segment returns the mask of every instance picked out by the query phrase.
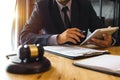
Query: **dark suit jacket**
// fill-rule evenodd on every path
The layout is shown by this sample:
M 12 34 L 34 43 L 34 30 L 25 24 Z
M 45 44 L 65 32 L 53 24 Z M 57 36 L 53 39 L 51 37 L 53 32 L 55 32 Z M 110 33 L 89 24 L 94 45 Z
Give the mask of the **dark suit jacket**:
M 29 20 L 26 23 L 23 29 L 20 34 L 20 44 L 31 44 L 40 43 L 42 45 L 47 45 L 47 41 L 50 36 L 54 34 L 59 34 L 66 30 L 65 28 L 59 12 L 58 6 L 55 0 L 39 0 L 36 5 Z M 76 27 L 82 30 L 84 30 L 86 31 L 85 36 L 87 33 L 88 29 L 92 32 L 96 29 L 98 28 L 105 27 L 105 26 L 102 21 L 98 18 L 89 0 L 72 0 L 71 9 L 71 27 Z M 40 30 L 44 30 L 45 32 L 45 34 L 40 34 Z

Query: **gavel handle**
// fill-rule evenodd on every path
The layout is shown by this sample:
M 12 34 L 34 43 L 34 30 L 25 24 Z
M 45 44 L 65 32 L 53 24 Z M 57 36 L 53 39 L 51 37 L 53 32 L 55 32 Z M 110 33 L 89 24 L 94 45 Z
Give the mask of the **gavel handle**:
M 10 59 L 11 56 L 16 56 L 18 54 L 10 54 L 5 56 L 7 57 L 5 58 Z

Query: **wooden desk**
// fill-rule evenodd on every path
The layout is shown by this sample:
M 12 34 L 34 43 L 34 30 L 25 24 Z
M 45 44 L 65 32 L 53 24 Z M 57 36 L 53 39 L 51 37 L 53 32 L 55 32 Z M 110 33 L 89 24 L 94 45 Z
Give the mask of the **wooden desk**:
M 12 74 L 5 71 L 5 66 L 7 62 L 5 61 L 8 61 L 4 59 L 4 62 L 2 59 L 6 57 L 2 57 L 0 61 L 0 80 L 120 80 L 120 77 L 115 76 L 107 74 L 102 73 L 95 71 L 90 70 L 78 67 L 77 67 L 73 65 L 72 64 L 74 60 L 72 60 L 62 57 L 47 53 L 45 53 L 45 56 L 50 60 L 52 65 L 50 70 L 46 72 L 37 74 L 25 75 Z M 111 53 L 116 55 L 120 55 L 120 46 L 118 47 L 113 47 L 107 48 Z

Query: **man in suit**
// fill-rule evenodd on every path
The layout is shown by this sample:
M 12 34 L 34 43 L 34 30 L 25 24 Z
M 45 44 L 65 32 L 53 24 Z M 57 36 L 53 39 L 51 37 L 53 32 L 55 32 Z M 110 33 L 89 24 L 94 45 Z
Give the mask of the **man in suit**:
M 20 44 L 32 44 L 39 43 L 42 45 L 59 45 L 67 43 L 78 44 L 79 44 L 85 39 L 88 32 L 88 28 L 92 33 L 95 29 L 105 27 L 105 25 L 97 16 L 89 0 L 39 0 L 36 4 L 31 16 L 27 22 L 26 23 L 23 29 L 20 34 Z M 111 35 L 109 36 L 105 34 L 103 34 L 104 39 L 102 40 L 100 40 L 93 38 L 91 40 L 88 44 L 94 44 L 101 47 L 106 47 L 111 46 L 112 42 L 112 37 Z M 65 15 L 62 10 L 63 6 L 64 7 L 66 6 L 68 7 L 67 14 L 69 21 L 69 25 L 66 26 L 66 21 L 64 17 Z M 83 30 L 85 31 L 85 33 L 79 32 Z

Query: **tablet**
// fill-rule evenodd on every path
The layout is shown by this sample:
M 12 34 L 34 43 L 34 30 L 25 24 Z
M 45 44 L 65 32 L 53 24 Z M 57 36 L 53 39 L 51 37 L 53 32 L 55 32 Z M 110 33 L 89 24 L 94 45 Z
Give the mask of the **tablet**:
M 80 45 L 83 45 L 84 44 L 92 38 L 103 39 L 103 38 L 102 34 L 105 33 L 108 35 L 112 35 L 113 33 L 119 29 L 119 27 L 107 27 L 109 28 L 105 28 L 97 29 L 84 40 Z

